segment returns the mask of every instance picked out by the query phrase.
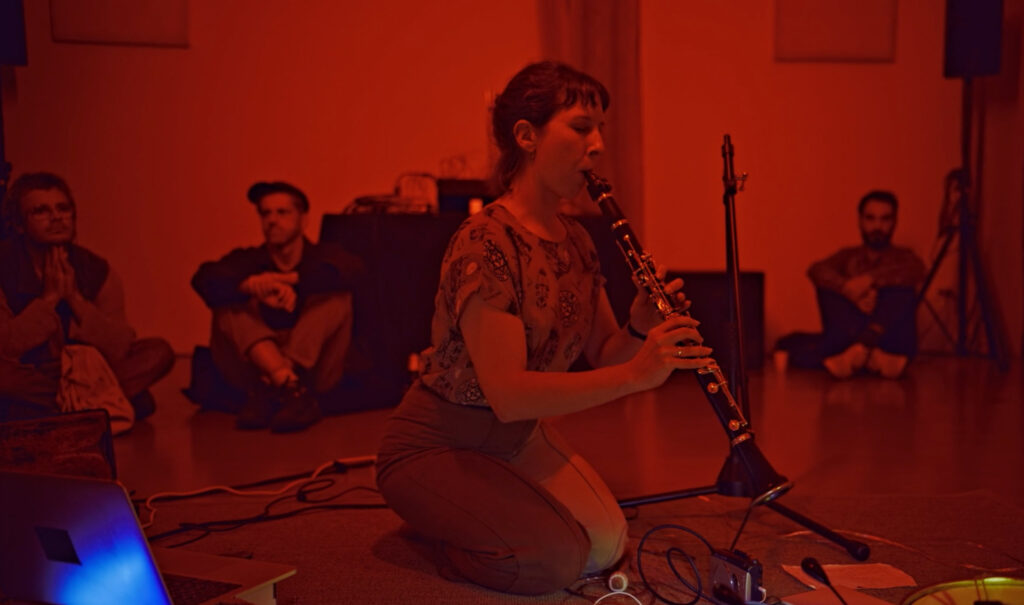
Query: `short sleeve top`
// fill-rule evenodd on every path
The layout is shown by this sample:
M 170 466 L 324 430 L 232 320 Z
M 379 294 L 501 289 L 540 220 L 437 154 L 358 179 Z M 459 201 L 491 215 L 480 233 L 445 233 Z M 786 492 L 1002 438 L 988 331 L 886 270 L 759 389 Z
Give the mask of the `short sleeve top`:
M 489 407 L 480 386 L 458 324 L 467 301 L 478 294 L 486 304 L 517 317 L 524 323 L 528 371 L 566 371 L 580 355 L 592 328 L 601 290 L 605 281 L 601 273 L 596 249 L 587 231 L 575 219 L 559 214 L 568 236 L 557 242 L 543 239 L 521 225 L 511 212 L 499 203 L 493 203 L 463 222 L 451 239 L 443 259 L 431 331 L 432 346 L 423 352 L 424 363 L 421 376 L 424 385 L 452 403 Z

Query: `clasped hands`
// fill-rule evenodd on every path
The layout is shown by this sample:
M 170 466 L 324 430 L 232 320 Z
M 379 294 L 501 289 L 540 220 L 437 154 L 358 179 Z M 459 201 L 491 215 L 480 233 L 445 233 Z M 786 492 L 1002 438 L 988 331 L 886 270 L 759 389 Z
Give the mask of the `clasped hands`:
M 874 311 L 877 301 L 878 291 L 874 284 L 874 279 L 871 274 L 865 273 L 849 279 L 843 284 L 842 290 L 842 294 L 856 305 L 860 311 L 869 315 Z
M 52 246 L 45 252 L 44 265 L 42 270 L 43 292 L 43 299 L 51 303 L 55 303 L 61 300 L 71 301 L 78 293 L 74 269 L 70 263 L 66 248 L 62 246 Z
M 294 286 L 298 284 L 299 277 L 296 271 L 286 273 L 276 272 L 266 272 L 252 275 L 243 281 L 239 288 L 244 292 L 253 296 L 266 305 L 272 308 L 284 310 L 288 312 L 294 311 L 297 298 Z

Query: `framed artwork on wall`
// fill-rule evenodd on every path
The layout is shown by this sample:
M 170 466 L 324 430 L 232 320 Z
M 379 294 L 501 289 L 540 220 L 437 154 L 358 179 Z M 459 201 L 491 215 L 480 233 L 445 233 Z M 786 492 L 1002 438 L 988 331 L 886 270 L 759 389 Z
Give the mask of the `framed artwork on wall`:
M 897 14 L 897 0 L 776 0 L 775 29 L 775 60 L 779 62 L 893 62 L 895 57 Z
M 151 46 L 187 48 L 189 44 L 188 33 L 188 0 L 50 0 L 51 36 L 56 42 Z

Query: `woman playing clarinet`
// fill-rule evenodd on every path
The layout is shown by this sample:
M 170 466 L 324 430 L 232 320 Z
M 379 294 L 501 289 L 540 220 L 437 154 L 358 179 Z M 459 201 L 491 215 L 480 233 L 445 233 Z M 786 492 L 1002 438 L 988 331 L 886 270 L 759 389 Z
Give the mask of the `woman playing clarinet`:
M 511 79 L 493 107 L 493 133 L 501 154 L 495 173 L 503 195 L 459 226 L 445 253 L 432 323 L 432 344 L 425 352 L 422 372 L 388 421 L 378 456 L 376 480 L 387 503 L 412 529 L 432 543 L 442 572 L 495 590 L 521 594 L 543 594 L 566 588 L 579 578 L 610 568 L 623 556 L 628 525 L 611 492 L 594 469 L 569 446 L 546 419 L 598 406 L 627 395 L 661 386 L 674 370 L 701 368 L 711 363 L 709 348 L 701 346 L 695 320 L 682 315 L 664 321 L 642 288 L 631 305 L 628 325 L 618 326 L 606 293 L 594 243 L 579 222 L 559 212 L 560 204 L 577 196 L 604 150 L 602 131 L 610 98 L 604 86 L 592 77 L 561 63 L 545 62 L 528 65 Z M 581 354 L 595 370 L 567 371 Z M 665 287 L 683 305 L 680 279 Z

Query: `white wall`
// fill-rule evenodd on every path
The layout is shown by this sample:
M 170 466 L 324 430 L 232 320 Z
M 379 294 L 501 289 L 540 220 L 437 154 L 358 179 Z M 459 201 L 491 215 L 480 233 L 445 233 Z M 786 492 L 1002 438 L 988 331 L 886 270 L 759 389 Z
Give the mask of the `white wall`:
M 788 331 L 820 329 L 812 288 L 804 273 L 809 264 L 839 248 L 860 242 L 856 220 L 856 202 L 868 189 L 892 189 L 902 202 L 895 243 L 912 247 L 928 262 L 933 251 L 946 172 L 960 164 L 960 81 L 943 78 L 944 3 L 921 0 L 905 0 L 898 3 L 895 61 L 888 63 L 775 63 L 774 58 L 774 3 L 752 0 L 730 2 L 651 0 L 643 2 L 643 83 L 645 134 L 645 231 L 652 254 L 674 269 L 725 269 L 721 146 L 723 133 L 730 133 L 736 149 L 735 170 L 750 173 L 747 189 L 736 197 L 741 268 L 766 272 L 766 346 Z M 1018 352 L 1021 316 L 1020 213 L 1013 210 L 1005 237 L 1015 259 L 1008 270 L 993 263 L 992 270 L 1010 285 L 1001 298 Z M 989 184 L 989 201 L 996 203 L 995 189 L 1007 192 L 1005 204 L 1020 205 L 1020 172 Z M 951 282 L 955 262 L 946 261 L 934 292 Z M 1020 127 L 1019 99 L 1007 109 Z M 1020 61 L 1008 61 L 1009 69 L 1020 69 Z M 924 321 L 921 329 L 939 334 Z
M 465 155 L 471 171 L 481 172 L 487 156 L 487 93 L 497 90 L 525 63 L 540 58 L 535 5 L 512 0 L 488 3 L 459 0 L 443 3 L 306 1 L 300 2 L 222 0 L 190 3 L 190 47 L 186 49 L 56 43 L 51 40 L 47 2 L 25 2 L 29 65 L 14 69 L 14 87 L 3 95 L 8 155 L 16 173 L 47 169 L 67 177 L 80 207 L 79 241 L 109 259 L 126 283 L 129 318 L 142 335 L 165 335 L 181 353 L 207 340 L 209 314 L 188 283 L 199 262 L 262 240 L 255 214 L 243 195 L 255 180 L 286 179 L 305 189 L 317 218 L 308 232 L 317 237 L 320 213 L 339 211 L 357 196 L 390 192 L 399 173 L 414 170 L 438 173 L 445 158 Z

